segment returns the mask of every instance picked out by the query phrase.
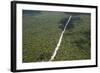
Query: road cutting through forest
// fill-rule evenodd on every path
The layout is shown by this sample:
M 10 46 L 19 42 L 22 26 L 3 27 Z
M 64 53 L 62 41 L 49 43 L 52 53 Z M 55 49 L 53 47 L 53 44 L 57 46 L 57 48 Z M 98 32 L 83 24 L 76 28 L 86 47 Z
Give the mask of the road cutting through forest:
M 62 41 L 63 36 L 67 26 L 68 26 L 69 23 L 72 17 L 73 16 L 69 16 L 69 17 L 63 30 L 61 34 L 58 42 L 53 54 L 52 55 L 49 61 L 50 61 L 54 60 L 55 56 L 56 56 L 57 52 L 58 51 Z

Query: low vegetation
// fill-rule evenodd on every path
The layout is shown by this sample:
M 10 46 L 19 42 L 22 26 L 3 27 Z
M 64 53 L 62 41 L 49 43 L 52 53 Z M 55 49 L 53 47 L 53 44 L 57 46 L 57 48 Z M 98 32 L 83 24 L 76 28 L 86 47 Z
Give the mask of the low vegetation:
M 90 14 L 80 13 L 70 13 L 58 12 L 40 11 L 29 11 L 29 13 L 28 12 L 27 10 L 23 10 L 23 62 L 36 62 L 45 61 L 49 61 L 50 58 L 54 51 L 59 39 L 61 33 L 67 21 L 69 16 L 72 15 L 72 18 L 70 22 L 67 27 L 63 37 L 61 45 L 55 58 L 54 57 L 54 61 L 72 60 L 79 60 L 86 59 L 90 59 L 91 54 L 90 51 L 90 44 L 91 46 L 90 39 Z M 28 14 L 32 13 L 31 15 Z

